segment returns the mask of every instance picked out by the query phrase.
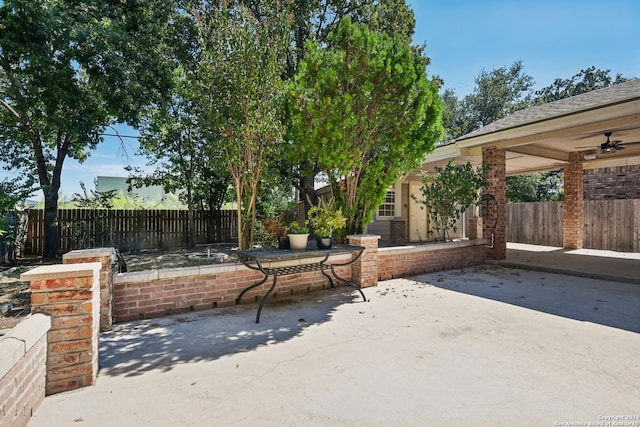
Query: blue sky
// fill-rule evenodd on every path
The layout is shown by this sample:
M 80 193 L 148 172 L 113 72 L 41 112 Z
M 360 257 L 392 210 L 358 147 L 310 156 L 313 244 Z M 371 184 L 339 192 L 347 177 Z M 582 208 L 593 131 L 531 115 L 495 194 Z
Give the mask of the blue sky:
M 619 73 L 626 77 L 640 77 L 640 46 L 637 27 L 640 20 L 640 1 L 634 0 L 511 1 L 503 0 L 409 0 L 416 17 L 415 44 L 426 44 L 426 54 L 432 59 L 427 73 L 444 78 L 445 88 L 453 89 L 459 98 L 473 91 L 475 78 L 483 69 L 487 71 L 512 64 L 515 60 L 522 60 L 525 73 L 533 77 L 536 89 L 548 86 L 557 78 L 570 78 L 581 70 L 593 66 L 599 69 L 610 69 L 613 75 Z M 139 165 L 145 161 L 135 157 L 136 140 L 125 138 L 125 145 L 115 138 L 107 137 L 87 161 L 81 165 L 69 158 L 65 163 L 62 178 L 62 195 L 67 198 L 80 191 L 79 182 L 82 181 L 93 190 L 93 180 L 97 175 L 126 176 L 124 168 L 129 162 Z M 120 127 L 121 134 L 132 135 L 132 130 Z M 8 173 L 0 170 L 0 178 Z M 43 198 L 39 192 L 35 198 Z
M 572 0 L 528 0 L 511 1 L 505 0 L 409 0 L 416 17 L 415 44 L 426 44 L 426 53 L 431 59 L 429 74 L 442 76 L 447 88 L 454 89 L 457 96 L 462 97 L 473 90 L 475 77 L 484 69 L 488 71 L 511 64 L 522 59 L 525 73 L 533 77 L 537 89 L 547 86 L 557 78 L 570 78 L 581 70 L 593 66 L 599 69 L 610 69 L 613 75 L 619 73 L 626 77 L 640 77 L 640 46 L 638 35 L 638 24 L 640 20 L 640 3 L 636 0 Z

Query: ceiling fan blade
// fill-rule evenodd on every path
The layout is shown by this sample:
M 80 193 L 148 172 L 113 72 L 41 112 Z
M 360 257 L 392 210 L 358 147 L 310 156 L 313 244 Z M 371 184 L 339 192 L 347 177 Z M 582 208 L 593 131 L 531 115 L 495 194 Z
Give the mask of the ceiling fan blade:
M 635 145 L 640 144 L 640 141 L 636 141 L 632 142 L 621 142 L 616 145 L 618 146 L 622 146 Z

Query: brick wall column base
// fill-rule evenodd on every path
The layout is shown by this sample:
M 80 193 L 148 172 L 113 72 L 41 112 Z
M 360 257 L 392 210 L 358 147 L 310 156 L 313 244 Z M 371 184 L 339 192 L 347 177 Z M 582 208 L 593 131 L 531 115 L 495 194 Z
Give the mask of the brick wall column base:
M 468 232 L 467 232 L 469 240 L 474 240 L 482 237 L 482 218 L 476 217 L 472 217 L 468 219 Z
M 22 274 L 20 280 L 31 281 L 32 305 L 32 313 L 43 313 L 51 316 L 51 327 L 47 335 L 46 385 L 45 394 L 49 395 L 91 385 L 95 382 L 98 371 L 98 357 L 99 349 L 98 342 L 100 330 L 100 304 L 99 277 L 101 263 L 91 263 L 41 266 Z
M 100 278 L 100 326 L 102 332 L 112 330 L 114 313 L 113 312 L 113 275 L 112 266 L 116 259 L 116 253 L 114 248 L 92 248 L 94 249 L 77 250 L 71 251 L 63 255 L 63 264 L 71 264 L 97 262 L 101 263 Z
M 359 259 L 351 265 L 351 273 L 352 281 L 358 284 L 362 287 L 376 286 L 378 282 L 378 242 L 381 236 L 377 235 L 361 234 L 363 235 L 351 235 L 347 236 L 349 244 L 359 246 L 364 246 L 365 250 Z

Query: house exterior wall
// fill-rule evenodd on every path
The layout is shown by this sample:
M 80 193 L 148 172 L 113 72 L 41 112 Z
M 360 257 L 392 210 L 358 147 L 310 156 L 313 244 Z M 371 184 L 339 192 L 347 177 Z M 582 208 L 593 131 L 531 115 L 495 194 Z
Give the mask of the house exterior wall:
M 640 165 L 630 165 L 632 166 L 609 167 L 605 168 L 593 169 L 584 171 L 583 183 L 584 193 L 584 199 L 588 200 L 607 199 L 640 199 Z
M 411 238 L 412 226 L 414 230 L 416 225 L 412 223 L 409 211 L 410 203 L 417 203 L 410 197 L 410 188 L 408 183 L 404 182 L 400 187 L 400 194 L 401 214 L 395 218 L 387 218 L 381 219 L 374 215 L 374 221 L 367 226 L 367 234 L 373 234 L 380 235 L 380 246 L 385 247 L 401 245 L 413 243 L 418 243 L 422 240 L 426 242 L 433 241 L 438 237 L 433 227 L 429 222 L 426 209 L 419 209 L 420 216 L 418 220 L 427 222 L 427 232 L 420 234 L 420 238 Z M 463 213 L 461 217 L 456 223 L 456 229 L 448 231 L 450 239 L 458 239 L 482 237 L 481 233 L 475 237 L 470 236 L 467 229 L 468 220 L 473 217 L 474 208 L 472 205 Z M 398 230 L 398 224 L 392 224 L 399 221 L 403 221 L 402 225 L 404 234 L 404 239 L 397 235 L 400 233 L 392 230 Z

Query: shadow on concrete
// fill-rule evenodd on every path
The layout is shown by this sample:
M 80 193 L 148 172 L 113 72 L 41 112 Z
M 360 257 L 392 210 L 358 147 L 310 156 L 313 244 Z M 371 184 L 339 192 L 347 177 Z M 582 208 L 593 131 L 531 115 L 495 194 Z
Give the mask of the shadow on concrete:
M 633 332 L 640 333 L 640 286 L 631 284 L 537 271 L 532 271 L 495 265 L 483 265 L 464 269 L 420 275 L 414 279 L 440 288 L 485 298 L 575 320 L 589 322 Z
M 259 325 L 255 323 L 257 304 L 249 304 L 119 324 L 111 331 L 100 334 L 100 375 L 117 376 L 136 376 L 151 370 L 171 371 L 177 364 L 215 360 L 230 354 L 254 351 L 261 347 L 286 341 L 300 334 L 308 327 L 330 321 L 335 310 L 342 304 L 362 302 L 362 297 L 350 288 L 337 288 L 304 295 L 270 300 L 266 303 Z
M 612 281 L 631 283 L 640 285 L 640 253 L 587 249 L 566 249 L 554 247 L 513 243 L 507 243 L 507 259 L 498 261 L 498 264 L 510 267 L 529 269 Z

